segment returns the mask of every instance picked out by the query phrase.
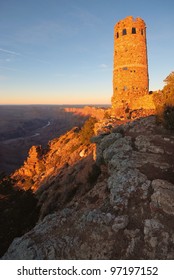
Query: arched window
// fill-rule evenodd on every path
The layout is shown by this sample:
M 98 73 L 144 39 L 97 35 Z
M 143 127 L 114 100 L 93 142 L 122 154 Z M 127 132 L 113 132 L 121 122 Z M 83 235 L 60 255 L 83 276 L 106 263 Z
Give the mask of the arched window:
M 141 29 L 141 35 L 144 35 L 144 31 L 145 30 Z
M 122 35 L 127 35 L 127 30 L 125 29 L 122 30 Z
M 116 38 L 119 38 L 119 32 L 116 33 Z
M 136 28 L 134 27 L 132 27 L 132 34 L 136 34 Z

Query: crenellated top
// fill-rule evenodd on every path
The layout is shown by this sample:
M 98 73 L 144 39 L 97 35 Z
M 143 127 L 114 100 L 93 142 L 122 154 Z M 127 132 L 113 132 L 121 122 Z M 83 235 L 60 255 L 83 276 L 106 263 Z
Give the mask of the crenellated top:
M 145 24 L 144 20 L 139 17 L 135 18 L 131 17 L 133 16 L 129 16 L 124 19 L 119 21 L 115 26 L 114 29 L 116 36 L 116 38 L 119 38 L 121 36 L 134 34 L 141 35 L 145 35 L 146 24 Z
M 144 20 L 139 17 L 135 18 L 133 16 L 130 16 L 126 17 L 127 18 L 121 20 L 118 22 L 117 23 L 115 26 L 115 28 L 119 28 L 117 29 L 123 28 L 127 26 L 131 26 L 135 25 L 137 27 L 142 27 L 142 28 L 146 27 L 146 25 L 144 21 Z

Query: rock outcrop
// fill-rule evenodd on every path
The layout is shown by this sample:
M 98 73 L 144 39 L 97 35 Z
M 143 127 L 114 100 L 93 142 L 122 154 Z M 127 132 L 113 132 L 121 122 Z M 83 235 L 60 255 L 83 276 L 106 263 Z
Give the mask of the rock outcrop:
M 23 189 L 31 189 L 35 192 L 42 187 L 42 190 L 46 186 L 56 181 L 60 181 L 65 169 L 67 174 L 71 172 L 70 169 L 77 163 L 88 156 L 93 153 L 94 145 L 85 145 L 82 141 L 79 134 L 80 128 L 76 127 L 71 130 L 65 134 L 58 138 L 51 140 L 48 144 L 47 148 L 44 149 L 40 146 L 33 146 L 29 151 L 28 157 L 21 168 L 15 171 L 11 177 L 17 181 L 17 186 Z
M 76 115 L 83 116 L 83 117 L 86 116 L 90 116 L 94 117 L 99 120 L 104 118 L 104 116 L 106 112 L 106 108 L 95 107 L 91 106 L 86 106 L 82 108 L 65 108 L 65 112 L 72 113 Z
M 51 154 L 41 155 L 41 160 L 46 160 L 48 166 L 47 175 L 36 192 L 40 200 L 42 214 L 38 223 L 33 229 L 20 238 L 16 238 L 10 246 L 3 259 L 174 259 L 174 169 L 173 158 L 174 134 L 155 124 L 155 117 L 151 116 L 119 125 L 110 125 L 107 133 L 100 134 L 92 138 L 93 144 L 86 147 L 80 145 L 76 150 L 76 161 L 72 161 L 72 152 L 65 143 L 69 139 L 64 136 L 57 141 L 62 141 L 63 145 L 60 152 L 56 140 L 50 146 Z M 64 163 L 68 162 L 68 165 L 60 167 L 55 161 L 55 154 L 60 157 L 63 152 L 63 146 L 69 152 Z M 72 150 L 74 140 L 79 133 L 72 131 L 69 141 Z M 38 150 L 34 159 L 35 165 L 40 155 Z M 55 169 L 54 173 L 50 171 L 51 167 Z M 29 158 L 25 166 L 29 166 Z M 17 174 L 24 174 L 22 170 Z M 52 209 L 48 209 L 48 203 Z M 91 156 L 92 151 L 94 156 Z

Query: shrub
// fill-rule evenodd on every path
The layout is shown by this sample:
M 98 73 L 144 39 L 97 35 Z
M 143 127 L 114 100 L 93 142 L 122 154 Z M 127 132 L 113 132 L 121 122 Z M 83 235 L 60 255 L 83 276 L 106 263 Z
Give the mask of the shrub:
M 156 119 L 157 123 L 161 123 L 167 128 L 169 128 L 170 127 L 166 124 L 169 122 L 169 118 L 172 118 L 172 113 L 174 106 L 174 97 L 172 93 L 169 93 L 165 91 L 159 91 L 153 93 L 153 100 L 155 105 L 156 113 Z
M 108 111 L 105 111 L 104 116 L 105 119 L 110 119 L 111 118 L 111 114 L 110 110 L 106 110 Z
M 91 137 L 94 135 L 94 126 L 97 121 L 96 118 L 92 117 L 90 117 L 85 123 L 80 132 L 80 137 L 83 144 L 89 144 L 90 142 Z
M 159 91 L 153 92 L 153 99 L 156 110 L 157 122 L 163 123 L 166 127 L 167 128 L 172 127 L 172 122 L 171 124 L 173 117 L 173 109 L 172 109 L 174 106 L 174 72 L 172 72 L 164 79 L 165 85 L 162 91 Z
M 170 105 L 166 105 L 164 108 L 163 113 L 163 122 L 164 126 L 168 129 L 174 129 L 174 106 Z

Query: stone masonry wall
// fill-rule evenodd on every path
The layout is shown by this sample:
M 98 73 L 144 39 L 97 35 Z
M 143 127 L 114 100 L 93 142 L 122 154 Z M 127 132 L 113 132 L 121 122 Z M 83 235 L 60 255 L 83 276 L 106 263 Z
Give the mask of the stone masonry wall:
M 144 21 L 140 18 L 134 19 L 131 15 L 122 20 L 117 23 L 114 28 L 114 58 L 113 81 L 113 89 L 112 106 L 113 110 L 120 108 L 126 109 L 126 107 L 131 108 L 134 102 L 138 98 L 148 94 L 149 87 L 148 70 L 147 54 L 146 39 L 146 26 Z

